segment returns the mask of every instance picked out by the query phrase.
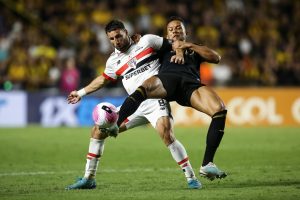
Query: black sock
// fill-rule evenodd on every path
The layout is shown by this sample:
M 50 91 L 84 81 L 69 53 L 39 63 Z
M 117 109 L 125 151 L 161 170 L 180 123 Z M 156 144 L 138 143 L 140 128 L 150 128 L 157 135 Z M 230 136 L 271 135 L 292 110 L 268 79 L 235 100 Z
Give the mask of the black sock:
M 125 119 L 136 111 L 142 102 L 147 99 L 147 97 L 145 89 L 143 86 L 139 86 L 136 91 L 126 98 L 121 107 L 119 113 L 119 117 L 117 123 L 118 126 L 120 126 Z
M 209 162 L 213 162 L 213 159 L 216 151 L 222 139 L 224 132 L 225 123 L 227 110 L 224 110 L 216 113 L 212 116 L 212 120 L 209 127 L 207 136 L 206 141 L 206 148 L 202 165 L 203 166 L 207 165 Z

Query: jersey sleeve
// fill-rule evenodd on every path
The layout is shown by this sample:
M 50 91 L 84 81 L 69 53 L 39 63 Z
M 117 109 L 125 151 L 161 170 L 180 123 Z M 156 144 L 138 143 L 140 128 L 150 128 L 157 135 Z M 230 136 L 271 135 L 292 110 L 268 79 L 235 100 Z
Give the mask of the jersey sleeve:
M 168 40 L 164 38 L 163 39 L 163 43 L 161 47 L 157 52 L 159 54 L 164 54 L 164 53 L 172 51 L 172 43 Z
M 146 43 L 156 51 L 158 52 L 156 53 L 162 53 L 173 50 L 172 49 L 172 45 L 170 41 L 162 37 L 156 35 L 150 34 L 144 35 L 141 39 L 143 43 Z
M 104 71 L 102 75 L 108 80 L 112 81 L 116 81 L 118 77 L 115 72 L 112 64 L 109 58 L 106 63 L 106 66 Z
M 156 51 L 160 49 L 163 43 L 163 38 L 159 36 L 151 34 L 147 34 L 142 37 L 140 41 L 145 44 L 146 44 L 151 47 L 155 49 L 153 50 L 157 50 Z

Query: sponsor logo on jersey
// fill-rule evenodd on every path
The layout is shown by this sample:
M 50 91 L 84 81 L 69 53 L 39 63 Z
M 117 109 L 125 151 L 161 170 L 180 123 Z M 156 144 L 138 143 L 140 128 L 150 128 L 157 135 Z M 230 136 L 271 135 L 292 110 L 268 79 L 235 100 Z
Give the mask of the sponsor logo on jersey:
M 144 72 L 150 69 L 152 67 L 148 64 L 144 66 L 143 66 L 132 72 L 128 74 L 127 73 L 124 77 L 126 81 L 127 80 L 133 77 L 134 76 L 140 75 L 139 74 Z

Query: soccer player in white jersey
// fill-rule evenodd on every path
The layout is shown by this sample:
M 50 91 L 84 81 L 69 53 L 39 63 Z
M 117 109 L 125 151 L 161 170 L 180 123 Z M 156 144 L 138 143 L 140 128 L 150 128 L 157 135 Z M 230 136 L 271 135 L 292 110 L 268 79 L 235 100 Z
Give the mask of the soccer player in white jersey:
M 139 42 L 135 44 L 130 38 L 125 28 L 123 23 L 117 20 L 114 20 L 107 24 L 105 29 L 109 40 L 116 49 L 111 55 L 107 61 L 104 73 L 93 80 L 89 85 L 78 91 L 72 91 L 67 98 L 68 102 L 72 104 L 78 103 L 83 96 L 93 92 L 101 88 L 110 81 L 115 81 L 118 77 L 122 77 L 122 81 L 125 88 L 129 95 L 136 90 L 138 86 L 142 84 L 148 78 L 158 73 L 159 65 L 158 54 L 164 51 L 168 51 L 172 48 L 167 39 L 154 35 L 146 35 L 141 38 Z M 140 106 L 137 111 L 121 124 L 119 131 L 120 132 L 145 124 L 149 122 L 157 131 L 165 144 L 169 149 L 173 158 L 181 168 L 187 180 L 188 187 L 192 189 L 197 189 L 201 188 L 201 184 L 197 179 L 190 163 L 188 156 L 184 147 L 175 137 L 173 131 L 173 123 L 168 102 L 162 99 L 150 99 L 143 102 Z M 77 189 L 92 189 L 96 187 L 95 177 L 97 168 L 104 149 L 104 141 L 109 135 L 113 135 L 118 131 L 114 128 L 108 129 L 101 129 L 96 125 L 93 126 L 91 136 L 84 177 L 79 179 L 73 184 L 67 187 L 68 190 Z

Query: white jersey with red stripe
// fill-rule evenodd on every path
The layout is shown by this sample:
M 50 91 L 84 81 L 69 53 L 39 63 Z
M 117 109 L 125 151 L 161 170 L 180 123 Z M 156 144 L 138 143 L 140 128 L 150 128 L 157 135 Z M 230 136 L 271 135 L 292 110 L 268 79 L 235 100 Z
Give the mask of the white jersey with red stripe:
M 115 80 L 119 77 L 122 77 L 122 80 L 124 87 L 129 95 L 135 91 L 145 80 L 158 73 L 160 65 L 158 57 L 156 53 L 162 46 L 163 42 L 163 38 L 155 35 L 148 34 L 148 35 L 143 36 L 137 44 L 131 44 L 130 48 L 125 52 L 121 52 L 116 49 L 111 55 L 107 61 L 105 70 L 103 76 L 107 79 L 111 80 Z

